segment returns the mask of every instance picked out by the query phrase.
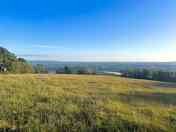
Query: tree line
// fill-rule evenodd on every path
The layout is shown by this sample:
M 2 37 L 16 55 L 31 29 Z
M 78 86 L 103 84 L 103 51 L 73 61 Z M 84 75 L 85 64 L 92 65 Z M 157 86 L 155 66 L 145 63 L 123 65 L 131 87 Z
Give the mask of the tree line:
M 61 68 L 56 70 L 56 74 L 96 74 L 96 70 L 95 70 L 88 68 L 75 68 L 78 70 L 73 70 L 73 69 L 67 66 L 64 66 L 64 68 Z
M 166 71 L 162 70 L 158 70 L 144 69 L 129 69 L 121 71 L 122 74 L 123 72 L 123 76 L 126 77 L 134 78 L 139 79 L 155 80 L 158 81 L 174 82 L 176 82 L 176 72 Z

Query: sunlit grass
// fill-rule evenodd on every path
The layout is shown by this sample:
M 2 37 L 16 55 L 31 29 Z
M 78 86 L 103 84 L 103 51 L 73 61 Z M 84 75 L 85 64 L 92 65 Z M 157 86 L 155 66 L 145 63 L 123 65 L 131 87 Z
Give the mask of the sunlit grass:
M 105 131 L 136 132 L 176 132 L 176 85 L 167 86 L 158 85 L 160 82 L 156 82 L 141 80 L 129 79 L 117 77 L 106 76 L 76 75 L 0 75 L 0 128 L 5 129 L 10 129 L 25 131 L 39 131 L 43 132 L 60 131 L 73 131 L 77 132 L 96 131 L 94 132 L 100 131 L 107 132 Z

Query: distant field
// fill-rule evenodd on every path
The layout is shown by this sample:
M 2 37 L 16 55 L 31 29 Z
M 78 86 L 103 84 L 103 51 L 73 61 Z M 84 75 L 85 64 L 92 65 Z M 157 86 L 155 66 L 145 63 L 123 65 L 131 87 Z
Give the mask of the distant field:
M 0 131 L 4 130 L 7 131 L 20 131 L 43 132 L 119 132 L 176 132 L 176 84 L 164 83 L 150 81 L 130 79 L 117 77 L 105 76 L 79 75 L 0 75 Z

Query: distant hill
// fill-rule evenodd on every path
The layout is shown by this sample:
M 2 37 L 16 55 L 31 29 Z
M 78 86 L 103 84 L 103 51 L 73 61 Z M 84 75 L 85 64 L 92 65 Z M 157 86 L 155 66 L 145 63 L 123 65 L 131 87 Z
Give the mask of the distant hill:
M 19 58 L 14 54 L 7 50 L 6 48 L 0 47 L 0 72 L 4 72 L 17 73 L 25 73 L 32 72 L 32 65 L 28 63 L 25 59 L 21 58 Z
M 133 69 L 137 68 L 142 69 L 156 70 L 160 70 L 176 72 L 176 62 L 68 62 L 50 61 L 31 61 L 31 64 L 34 65 L 39 64 L 43 64 L 47 70 L 52 71 L 54 71 L 58 69 L 62 68 L 66 65 L 73 69 L 71 70 L 76 70 L 80 68 L 86 68 L 96 70 L 98 72 L 102 72 L 106 71 L 113 72 L 120 72 L 122 70 Z

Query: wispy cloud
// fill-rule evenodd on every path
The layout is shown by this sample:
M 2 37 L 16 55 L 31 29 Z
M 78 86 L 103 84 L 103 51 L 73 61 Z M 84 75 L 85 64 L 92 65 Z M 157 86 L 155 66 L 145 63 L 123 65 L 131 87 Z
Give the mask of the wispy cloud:
M 36 44 L 31 46 L 33 47 L 31 48 L 36 48 L 49 49 L 56 49 L 63 48 L 63 46 L 56 46 L 48 44 Z

